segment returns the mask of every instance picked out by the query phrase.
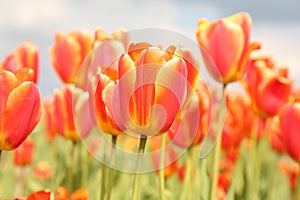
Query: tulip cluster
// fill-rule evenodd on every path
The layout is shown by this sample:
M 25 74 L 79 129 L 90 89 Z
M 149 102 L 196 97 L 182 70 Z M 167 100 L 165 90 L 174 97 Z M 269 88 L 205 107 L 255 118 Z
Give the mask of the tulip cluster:
M 56 32 L 53 44 L 49 47 L 48 52 L 53 69 L 61 81 L 61 87 L 54 89 L 53 95 L 41 98 L 38 87 L 39 59 L 39 51 L 32 41 L 23 42 L 0 62 L 0 198 L 54 200 L 99 199 L 207 199 L 213 200 L 234 199 L 300 199 L 300 148 L 300 91 L 288 73 L 288 68 L 277 64 L 271 56 L 265 54 L 261 42 L 251 41 L 252 18 L 248 13 L 243 12 L 210 22 L 205 19 L 200 19 L 195 31 L 195 35 L 199 48 L 197 53 L 188 48 L 174 43 L 166 47 L 146 41 L 133 41 L 129 32 L 120 29 L 109 35 L 99 28 L 93 33 L 87 30 L 74 30 L 68 33 Z M 202 68 L 207 68 L 210 76 L 223 90 L 220 98 L 201 75 Z M 201 66 L 196 54 L 201 53 L 205 66 Z M 224 116 L 224 120 L 220 117 L 218 123 L 214 122 L 216 116 Z M 217 100 L 222 101 L 216 110 Z M 208 155 L 202 156 L 204 150 Z M 231 87 L 232 83 L 239 86 Z

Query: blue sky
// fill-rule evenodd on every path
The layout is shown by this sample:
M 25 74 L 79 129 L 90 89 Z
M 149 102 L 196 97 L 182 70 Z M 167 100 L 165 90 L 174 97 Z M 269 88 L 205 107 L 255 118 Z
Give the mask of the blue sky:
M 266 52 L 273 55 L 276 61 L 280 64 L 286 65 L 290 67 L 291 75 L 299 84 L 300 70 L 299 62 L 300 42 L 300 15 L 298 11 L 300 10 L 300 0 L 267 0 L 263 1 L 255 0 L 248 1 L 232 0 L 224 2 L 219 0 L 215 1 L 194 0 L 190 1 L 153 0 L 149 1 L 131 0 L 112 0 L 108 1 L 98 0 L 53 0 L 49 1 L 41 0 L 28 0 L 24 1 L 10 0 L 0 0 L 0 60 L 4 59 L 7 54 L 20 43 L 27 39 L 32 39 L 34 43 L 38 45 L 40 50 L 40 55 L 41 71 L 39 85 L 42 95 L 46 95 L 51 94 L 54 88 L 60 86 L 60 82 L 51 67 L 48 56 L 47 49 L 53 42 L 55 31 L 60 30 L 67 32 L 71 30 L 84 28 L 93 31 L 97 28 L 101 28 L 109 33 L 119 28 L 123 28 L 130 30 L 148 27 L 152 27 L 167 28 L 182 33 L 195 40 L 194 35 L 198 20 L 204 17 L 212 20 L 230 15 L 240 11 L 245 11 L 249 12 L 253 19 L 253 30 L 252 39 L 263 41 L 263 47 Z

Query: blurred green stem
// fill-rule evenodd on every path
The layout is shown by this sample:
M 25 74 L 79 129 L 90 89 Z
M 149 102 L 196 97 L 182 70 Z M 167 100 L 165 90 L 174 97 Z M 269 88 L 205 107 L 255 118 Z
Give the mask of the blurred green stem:
M 111 192 L 113 187 L 114 177 L 114 173 L 113 164 L 114 166 L 115 153 L 117 140 L 117 136 L 113 135 L 112 136 L 112 147 L 110 159 L 111 159 L 110 161 L 110 165 L 108 177 L 108 188 L 107 195 L 106 199 L 109 200 L 110 200 L 111 196 Z
M 136 166 L 136 172 L 134 178 L 133 187 L 132 196 L 132 200 L 137 200 L 139 195 L 140 177 L 141 176 L 139 172 L 141 163 L 142 161 L 145 148 L 147 139 L 147 136 L 143 135 L 141 135 L 139 146 L 138 153 L 137 161 Z
M 299 200 L 300 198 L 300 172 L 298 172 L 297 180 L 296 193 L 296 198 L 295 199 Z M 300 165 L 299 163 L 299 167 L 300 169 Z
M 68 168 L 67 171 L 68 169 L 68 183 L 69 191 L 72 192 L 73 192 L 73 180 L 74 170 L 74 166 L 72 165 L 75 165 L 75 151 L 77 142 L 73 141 L 72 144 L 71 148 L 70 149 Z
M 214 200 L 216 192 L 218 179 L 219 175 L 219 162 L 221 150 L 222 136 L 222 127 L 218 127 L 217 131 L 217 135 L 216 144 L 215 148 L 213 152 L 213 178 L 210 190 L 210 194 L 209 198 L 210 200 Z M 225 96 L 226 84 L 223 85 L 222 98 L 222 102 L 225 101 Z M 222 125 L 223 127 L 223 123 L 218 125 Z
M 103 158 L 103 164 L 102 162 L 101 165 L 101 180 L 100 195 L 100 200 L 104 200 L 105 195 L 105 191 L 106 177 L 106 168 L 107 168 L 105 164 L 104 163 L 106 163 L 106 153 L 104 153 Z M 107 144 L 108 143 L 104 143 L 104 150 L 108 148 L 106 148 Z
M 187 151 L 188 152 L 186 164 L 186 169 L 184 179 L 183 185 L 182 187 L 181 194 L 179 199 L 182 200 L 189 199 L 189 191 L 191 179 L 192 162 L 193 161 L 191 149 L 189 147 Z M 186 196 L 187 194 L 188 196 L 188 197 Z
M 163 134 L 162 137 L 161 143 L 160 158 L 159 175 L 160 194 L 160 200 L 164 200 L 165 198 L 164 190 L 165 190 L 164 172 L 164 165 L 165 151 L 165 147 L 164 149 L 166 140 L 166 134 Z
M 217 187 L 217 185 L 219 174 L 219 161 L 221 149 L 221 134 L 219 134 L 217 141 L 216 146 L 213 153 L 213 178 L 210 191 L 210 200 L 215 200 L 216 191 Z

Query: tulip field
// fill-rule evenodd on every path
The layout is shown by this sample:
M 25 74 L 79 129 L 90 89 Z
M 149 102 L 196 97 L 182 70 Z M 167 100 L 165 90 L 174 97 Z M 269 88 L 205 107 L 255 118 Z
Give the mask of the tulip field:
M 276 58 L 264 53 L 263 41 L 252 41 L 252 18 L 247 12 L 241 12 L 227 17 L 213 20 L 201 19 L 195 26 L 194 40 L 170 30 L 150 28 L 140 29 L 132 31 L 121 29 L 109 34 L 102 30 L 71 30 L 66 33 L 58 31 L 47 51 L 52 68 L 61 82 L 61 87 L 53 89 L 52 95 L 42 96 L 39 88 L 40 50 L 33 40 L 25 40 L 0 60 L 0 200 L 124 200 L 157 200 L 262 200 L 300 200 L 299 166 L 300 162 L 300 88 L 290 76 L 288 66 L 277 65 Z

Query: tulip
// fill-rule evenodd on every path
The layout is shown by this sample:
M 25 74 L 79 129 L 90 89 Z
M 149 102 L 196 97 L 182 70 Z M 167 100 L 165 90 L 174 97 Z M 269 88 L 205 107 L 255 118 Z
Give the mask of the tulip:
M 85 30 L 78 31 L 72 31 L 65 35 L 61 32 L 57 32 L 55 38 L 55 42 L 49 49 L 50 59 L 55 70 L 63 82 L 68 83 L 74 83 L 76 79 L 76 76 L 83 61 L 87 56 L 92 49 L 93 45 L 93 38 L 91 33 Z
M 183 59 L 175 57 L 167 61 L 165 59 L 165 52 L 158 48 L 152 47 L 144 49 L 139 53 L 136 64 L 129 54 L 122 55 L 119 60 L 119 77 L 118 81 L 114 81 L 104 74 L 100 74 L 95 95 L 95 106 L 98 122 L 101 128 L 105 130 L 104 122 L 108 122 L 116 125 L 106 125 L 106 131 L 112 133 L 107 129 L 116 130 L 126 130 L 130 133 L 134 133 L 148 136 L 166 132 L 173 122 L 174 119 L 184 102 L 186 95 L 186 65 Z
M 300 127 L 300 103 L 292 103 L 294 104 L 289 104 L 284 107 L 280 112 L 279 114 L 279 118 L 282 134 L 282 138 L 285 148 L 287 152 L 296 162 L 300 163 L 300 153 L 299 149 L 300 141 L 300 131 L 299 133 Z
M 38 89 L 35 83 L 27 81 L 22 82 L 11 72 L 4 70 L 0 70 L 0 150 L 11 150 L 17 148 L 27 137 L 33 130 L 39 121 L 41 114 L 41 108 L 40 97 Z
M 54 99 L 51 97 L 47 97 L 42 100 L 43 111 L 43 115 L 42 118 L 44 122 L 46 135 L 46 138 L 51 141 L 52 140 L 53 140 L 57 131 L 55 119 L 55 110 Z
M 79 189 L 78 189 L 72 193 L 70 200 L 88 200 L 89 198 L 89 193 L 87 189 L 81 188 Z
M 51 200 L 52 198 L 51 199 L 52 193 L 49 191 L 45 190 L 41 190 L 30 194 L 27 198 L 26 200 Z
M 292 81 L 287 75 L 286 69 L 282 68 L 276 71 L 275 67 L 269 60 L 263 57 L 258 53 L 258 55 L 252 54 L 250 59 L 248 63 L 246 75 L 244 79 L 244 85 L 246 89 L 252 100 L 253 107 L 255 111 L 260 117 L 265 118 L 276 115 L 282 107 L 283 105 L 287 103 L 290 97 L 291 93 Z
M 61 186 L 57 188 L 56 191 L 55 200 L 68 200 L 68 191 L 65 187 Z
M 38 79 L 39 67 L 39 54 L 38 47 L 31 41 L 29 40 L 22 43 L 7 56 L 5 60 L 2 64 L 0 63 L 0 69 L 2 69 L 10 71 L 16 74 L 19 74 L 23 79 L 24 80 L 32 81 L 36 83 L 37 83 Z M 26 77 L 23 76 L 26 75 Z M 29 74 L 27 73 L 30 72 Z
M 181 111 L 181 116 L 175 119 L 172 125 L 168 131 L 168 133 L 172 139 L 175 144 L 181 147 L 185 147 L 186 148 L 195 146 L 200 145 L 207 133 L 209 125 L 210 119 L 210 98 L 208 89 L 204 82 L 199 82 L 198 87 L 188 103 L 185 105 Z
M 34 168 L 33 173 L 35 178 L 42 180 L 46 180 L 50 178 L 52 175 L 50 166 L 48 162 L 44 161 L 39 161 L 41 162 L 38 162 Z
M 201 19 L 198 24 L 198 27 L 196 31 L 196 36 L 202 52 L 204 59 L 209 71 L 214 79 L 225 84 L 241 79 L 245 71 L 246 63 L 250 53 L 255 49 L 259 48 L 260 44 L 258 43 L 249 43 L 252 23 L 252 20 L 248 13 L 243 12 L 221 19 L 219 19 L 210 23 L 205 19 Z
M 93 123 L 91 118 L 87 93 L 82 92 L 79 88 L 75 89 L 74 85 L 70 84 L 66 84 L 62 86 L 61 90 L 57 89 L 54 90 L 54 99 L 55 111 L 56 127 L 59 134 L 65 138 L 77 142 L 83 137 L 86 137 L 90 131 Z M 75 105 L 74 110 L 77 117 L 74 120 L 73 111 L 72 100 Z M 75 122 L 77 122 L 77 127 L 75 126 Z
M 33 159 L 34 144 L 34 140 L 29 137 L 14 151 L 14 164 L 17 166 L 26 166 L 31 164 Z

